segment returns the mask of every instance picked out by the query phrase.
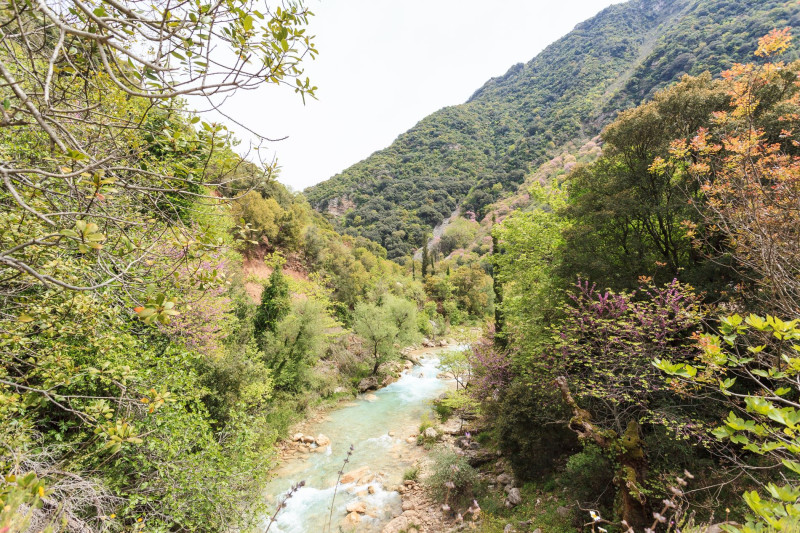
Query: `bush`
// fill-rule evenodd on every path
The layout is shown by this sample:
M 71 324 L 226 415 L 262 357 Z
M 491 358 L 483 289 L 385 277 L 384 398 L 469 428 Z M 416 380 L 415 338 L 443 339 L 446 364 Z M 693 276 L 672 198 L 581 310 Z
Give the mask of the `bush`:
M 432 407 L 437 416 L 442 422 L 446 422 L 453 414 L 453 408 L 446 404 L 440 400 L 434 400 L 432 403 Z
M 568 420 L 570 415 L 565 412 L 559 397 L 546 398 L 522 381 L 517 381 L 510 386 L 500 403 L 497 424 L 500 447 L 508 456 L 515 474 L 520 480 L 533 480 L 553 471 L 560 459 L 580 450 L 577 438 L 560 420 Z
M 466 458 L 449 449 L 440 451 L 434 455 L 433 472 L 425 482 L 436 501 L 450 505 L 453 509 L 468 506 L 475 498 L 479 496 L 483 489 L 478 471 L 468 464 Z
M 600 508 L 612 503 L 614 495 L 611 464 L 599 448 L 593 445 L 587 445 L 584 450 L 568 458 L 565 470 L 561 478 L 561 484 L 570 491 L 574 498 L 582 502 L 584 507 Z

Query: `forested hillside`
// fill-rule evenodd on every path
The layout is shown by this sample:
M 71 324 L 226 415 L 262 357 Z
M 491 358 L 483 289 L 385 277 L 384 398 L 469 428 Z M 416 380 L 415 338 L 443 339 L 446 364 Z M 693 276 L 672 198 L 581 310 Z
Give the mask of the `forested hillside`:
M 715 77 L 732 63 L 751 57 L 756 40 L 773 28 L 800 23 L 795 3 L 784 0 L 636 0 L 608 8 L 550 46 L 528 63 L 515 65 L 503 76 L 490 80 L 464 104 L 447 108 L 427 117 L 392 144 L 334 177 L 305 191 L 311 205 L 320 211 L 329 213 L 344 233 L 365 236 L 385 246 L 391 259 L 404 256 L 419 247 L 431 229 L 457 209 L 483 217 L 486 206 L 513 192 L 529 172 L 561 152 L 568 143 L 579 147 L 598 133 L 621 110 L 638 104 L 659 89 L 687 74 L 698 74 L 708 69 Z

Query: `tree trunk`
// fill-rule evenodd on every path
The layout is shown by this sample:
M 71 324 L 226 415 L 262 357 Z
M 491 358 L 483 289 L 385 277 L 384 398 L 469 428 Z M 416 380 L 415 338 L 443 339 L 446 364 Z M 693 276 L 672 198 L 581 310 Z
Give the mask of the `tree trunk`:
M 580 408 L 569 390 L 566 378 L 557 377 L 556 382 L 561 392 L 563 400 L 573 412 L 573 417 L 569 423 L 569 428 L 577 434 L 579 439 L 592 441 L 603 450 L 613 453 L 617 467 L 614 482 L 619 491 L 619 513 L 628 526 L 639 532 L 646 524 L 646 497 L 640 489 L 645 478 L 647 464 L 642 442 L 639 436 L 639 424 L 631 419 L 622 437 L 612 430 L 605 430 L 595 426 L 588 411 Z
M 378 354 L 377 345 L 376 343 L 375 348 L 373 354 L 374 360 L 374 364 L 372 372 L 372 376 L 377 374 L 380 363 L 380 359 Z

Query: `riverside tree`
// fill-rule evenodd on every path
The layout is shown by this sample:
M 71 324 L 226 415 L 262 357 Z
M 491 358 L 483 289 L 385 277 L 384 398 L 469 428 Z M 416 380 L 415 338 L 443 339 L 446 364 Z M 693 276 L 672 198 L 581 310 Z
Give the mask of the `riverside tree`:
M 381 304 L 367 303 L 359 303 L 354 311 L 353 326 L 354 332 L 363 339 L 372 362 L 371 374 L 376 375 L 380 365 L 394 358 L 398 353 L 397 344 L 407 344 L 413 342 L 418 334 L 417 327 L 416 308 L 412 302 L 392 295 L 383 295 Z

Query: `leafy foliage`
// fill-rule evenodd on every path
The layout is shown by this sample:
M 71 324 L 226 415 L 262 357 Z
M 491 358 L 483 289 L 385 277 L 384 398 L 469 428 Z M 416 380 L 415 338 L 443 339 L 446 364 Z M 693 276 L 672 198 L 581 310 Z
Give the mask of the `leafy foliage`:
M 656 365 L 679 381 L 684 394 L 693 394 L 697 385 L 721 395 L 730 411 L 727 418 L 712 433 L 719 440 L 752 453 L 767 457 L 775 464 L 784 467 L 783 484 L 767 483 L 762 492 L 747 491 L 743 498 L 754 515 L 743 527 L 729 529 L 749 533 L 768 531 L 795 531 L 800 517 L 800 485 L 797 480 L 800 470 L 800 443 L 797 432 L 800 422 L 800 407 L 797 403 L 796 379 L 800 371 L 800 328 L 798 320 L 786 321 L 773 317 L 731 315 L 721 319 L 719 335 L 705 334 L 699 339 L 702 352 L 698 362 L 682 363 L 665 359 L 656 361 Z
M 396 345 L 413 341 L 417 333 L 416 308 L 411 302 L 391 295 L 385 295 L 381 304 L 363 303 L 358 304 L 354 312 L 353 327 L 355 333 L 363 338 L 373 362 L 372 367 L 372 374 L 376 374 L 381 364 L 386 362 L 398 355 Z

